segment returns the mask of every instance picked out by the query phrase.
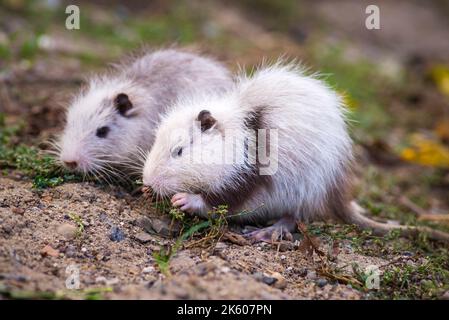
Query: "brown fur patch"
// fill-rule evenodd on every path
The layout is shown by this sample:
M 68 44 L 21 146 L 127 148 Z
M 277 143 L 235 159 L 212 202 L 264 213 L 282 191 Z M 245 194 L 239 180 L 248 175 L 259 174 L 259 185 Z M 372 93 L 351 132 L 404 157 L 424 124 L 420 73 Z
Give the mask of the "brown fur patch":
M 322 214 L 327 215 L 334 219 L 344 222 L 348 222 L 348 217 L 351 213 L 349 206 L 352 196 L 351 192 L 352 186 L 352 179 L 353 175 L 352 168 L 352 163 L 348 163 L 344 171 L 337 180 L 332 188 L 328 192 L 326 200 L 326 204 L 325 209 L 327 211 Z
M 236 210 L 248 199 L 259 190 L 262 188 L 271 189 L 272 181 L 271 176 L 264 175 L 260 175 L 259 172 L 260 165 L 257 152 L 255 164 L 250 165 L 248 170 L 240 173 L 234 179 L 233 185 L 229 187 L 220 194 L 210 193 L 205 191 L 201 192 L 204 199 L 209 205 L 215 207 L 219 205 L 228 205 L 228 209 L 231 213 Z M 263 106 L 248 114 L 244 121 L 245 129 L 255 131 L 259 129 L 266 129 L 266 125 L 263 120 Z M 259 150 L 259 142 L 256 134 L 256 150 Z

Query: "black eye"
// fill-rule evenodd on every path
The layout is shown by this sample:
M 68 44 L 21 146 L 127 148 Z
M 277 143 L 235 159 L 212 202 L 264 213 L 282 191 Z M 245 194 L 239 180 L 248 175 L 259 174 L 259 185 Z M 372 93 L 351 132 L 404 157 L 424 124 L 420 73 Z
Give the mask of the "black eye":
M 105 138 L 110 130 L 110 128 L 106 126 L 98 128 L 96 132 L 96 136 L 100 138 Z
M 182 147 L 177 147 L 179 148 L 174 149 L 172 153 L 172 156 L 175 157 L 180 157 L 182 155 L 183 149 Z

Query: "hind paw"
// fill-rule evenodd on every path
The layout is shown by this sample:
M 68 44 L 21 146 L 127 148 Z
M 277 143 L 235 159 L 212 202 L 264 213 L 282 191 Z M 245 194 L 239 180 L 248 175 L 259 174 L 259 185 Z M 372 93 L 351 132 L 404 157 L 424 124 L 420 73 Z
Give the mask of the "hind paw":
M 289 231 L 284 229 L 280 227 L 271 226 L 271 227 L 264 228 L 253 231 L 244 235 L 249 238 L 255 242 L 263 242 L 274 243 L 280 240 L 284 240 L 291 241 L 293 240 L 293 236 Z
M 270 243 L 274 243 L 280 241 L 278 240 L 283 240 L 292 241 L 293 237 L 291 233 L 295 227 L 295 219 L 289 216 L 285 216 L 277 222 L 271 226 L 253 231 L 244 235 L 255 242 L 261 242 L 261 241 Z

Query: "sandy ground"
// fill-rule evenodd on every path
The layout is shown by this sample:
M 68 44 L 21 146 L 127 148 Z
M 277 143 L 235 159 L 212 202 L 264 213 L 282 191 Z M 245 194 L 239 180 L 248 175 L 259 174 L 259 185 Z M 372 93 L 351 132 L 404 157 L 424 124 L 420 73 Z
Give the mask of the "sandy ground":
M 120 191 L 107 192 L 88 183 L 67 184 L 41 192 L 30 191 L 30 185 L 8 179 L 0 178 L 0 235 L 2 242 L 0 253 L 0 283 L 3 289 L 39 292 L 54 292 L 65 297 L 78 298 L 95 288 L 105 292 L 102 297 L 116 299 L 126 298 L 165 299 L 175 298 L 194 299 L 308 299 L 312 298 L 335 299 L 361 299 L 363 294 L 349 286 L 330 281 L 317 274 L 318 263 L 312 258 L 298 250 L 278 251 L 277 247 L 265 243 L 241 246 L 227 242 L 218 242 L 215 247 L 207 250 L 198 249 L 180 250 L 170 261 L 170 275 L 162 274 L 154 260 L 153 252 L 171 240 L 146 232 L 139 220 L 143 217 L 163 221 L 161 217 L 136 204 L 141 202 Z M 335 264 L 342 266 L 348 261 L 358 261 L 362 267 L 371 264 L 381 265 L 387 262 L 380 259 L 361 256 L 354 253 L 350 245 L 341 242 L 341 251 Z M 67 267 L 74 265 L 79 269 L 80 291 L 67 289 L 66 282 L 72 273 L 67 273 Z M 77 223 L 69 217 L 74 214 L 80 217 L 84 226 L 84 231 L 77 234 Z

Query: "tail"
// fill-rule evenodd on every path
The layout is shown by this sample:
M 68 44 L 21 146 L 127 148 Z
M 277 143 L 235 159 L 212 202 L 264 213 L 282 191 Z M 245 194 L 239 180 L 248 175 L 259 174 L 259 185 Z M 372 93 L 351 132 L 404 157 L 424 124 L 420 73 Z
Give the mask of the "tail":
M 429 239 L 441 241 L 449 243 L 449 234 L 444 232 L 425 227 L 420 227 L 397 225 L 390 225 L 385 223 L 381 223 L 368 218 L 362 214 L 364 210 L 356 202 L 352 201 L 346 213 L 338 215 L 343 222 L 349 224 L 353 224 L 365 230 L 372 230 L 373 234 L 380 236 L 383 236 L 392 231 L 399 230 L 401 236 L 409 238 L 416 238 L 420 233 L 424 233 L 428 235 Z

